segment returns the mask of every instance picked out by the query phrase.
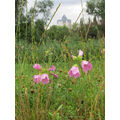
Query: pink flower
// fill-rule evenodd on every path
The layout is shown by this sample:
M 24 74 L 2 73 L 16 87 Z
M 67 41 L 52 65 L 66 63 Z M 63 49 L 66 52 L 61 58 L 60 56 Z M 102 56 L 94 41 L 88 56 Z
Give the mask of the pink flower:
M 71 55 L 72 59 L 76 56 L 72 55 L 72 57 Z
M 53 73 L 50 74 L 52 75 L 57 78 L 58 78 L 58 75 L 57 75 Z
M 73 76 L 76 78 L 81 76 L 79 70 L 80 69 L 76 66 L 73 66 L 68 73 L 70 77 L 74 77 Z
M 42 74 L 41 77 L 43 85 L 44 84 L 48 84 L 50 82 L 49 79 L 48 75 L 46 74 Z
M 83 51 L 81 50 L 79 50 L 79 56 L 83 56 Z
M 41 70 L 43 68 L 38 64 L 34 64 L 33 67 L 34 69 Z
M 87 75 L 88 71 L 90 71 L 92 68 L 92 64 L 89 62 L 84 60 L 84 62 L 83 60 L 81 66 L 83 70 Z
M 49 68 L 49 71 L 55 71 L 55 66 L 53 64 L 51 68 Z
M 41 76 L 39 75 L 34 75 L 33 78 L 34 78 L 34 82 L 38 84 L 40 81 L 41 83 Z

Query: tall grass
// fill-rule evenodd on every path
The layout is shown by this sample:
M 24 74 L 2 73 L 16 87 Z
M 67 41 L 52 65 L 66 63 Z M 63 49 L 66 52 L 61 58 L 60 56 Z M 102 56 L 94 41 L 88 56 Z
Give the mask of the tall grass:
M 16 79 L 15 94 L 15 116 L 16 120 L 101 120 L 105 119 L 105 90 L 104 86 L 105 86 L 104 54 L 102 51 L 104 47 L 104 37 L 97 40 L 95 39 L 90 39 L 88 40 L 87 36 L 90 26 L 91 28 L 91 23 L 86 31 L 86 35 L 84 39 L 83 35 L 81 30 L 81 37 L 73 36 L 71 33 L 69 36 L 65 36 L 65 41 L 61 42 L 54 40 L 49 40 L 45 34 L 52 20 L 61 4 L 61 2 L 56 9 L 47 26 L 46 30 L 43 34 L 42 38 L 39 43 L 35 43 L 34 22 L 34 10 L 32 12 L 31 28 L 32 44 L 25 41 L 20 41 L 20 26 L 18 25 L 16 36 L 16 61 L 15 72 L 16 76 L 15 81 Z M 93 65 L 93 69 L 87 76 L 82 72 L 83 76 L 82 76 L 76 80 L 68 77 L 68 72 L 70 68 L 74 63 L 71 59 L 71 55 L 77 55 L 80 48 L 84 51 L 84 55 L 83 59 L 89 60 Z M 50 76 L 51 83 L 44 86 L 42 84 L 36 85 L 33 80 L 33 76 L 37 73 L 32 67 L 34 63 L 40 63 L 43 68 L 49 68 L 53 63 L 56 67 L 56 72 L 59 76 L 58 80 Z M 26 5 L 26 40 L 27 38 L 27 3 Z M 20 16 L 22 11 L 23 3 L 21 3 L 21 9 L 19 12 L 19 17 L 18 24 L 20 24 Z M 76 20 L 75 23 L 79 20 L 81 14 L 82 14 L 83 10 L 82 10 Z M 36 0 L 34 4 L 34 9 L 36 5 Z M 45 38 L 47 38 L 46 43 L 44 41 Z

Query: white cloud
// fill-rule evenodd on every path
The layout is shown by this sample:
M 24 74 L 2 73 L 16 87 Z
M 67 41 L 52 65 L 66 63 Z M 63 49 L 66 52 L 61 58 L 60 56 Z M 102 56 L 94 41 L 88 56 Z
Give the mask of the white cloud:
M 68 5 L 73 4 L 71 5 L 76 4 L 80 4 L 81 2 L 81 0 L 53 0 L 55 4 L 55 5 L 61 2 L 65 5 L 66 3 L 67 5 L 70 4 Z M 87 1 L 88 0 L 82 0 L 83 3 Z
M 57 20 L 62 18 L 62 17 L 64 13 L 69 20 L 70 18 L 72 23 L 74 23 L 76 20 L 78 16 L 82 10 L 81 5 L 81 0 L 53 0 L 55 5 L 54 6 L 52 10 L 51 11 L 51 17 L 52 15 L 56 9 L 60 2 L 62 2 L 61 6 L 60 7 L 54 17 L 50 25 L 50 26 L 55 24 L 55 25 L 57 24 Z M 34 1 L 36 0 L 28 0 L 28 9 L 32 8 L 30 7 L 34 5 Z M 91 17 L 89 16 L 88 16 L 86 12 L 82 13 L 84 14 L 85 22 L 87 22 L 88 17 Z M 85 11 L 86 8 L 86 1 L 88 0 L 82 0 L 83 2 L 83 7 Z M 80 21 L 79 19 L 78 23 Z
M 63 14 L 65 14 L 68 19 L 71 19 L 71 22 L 74 23 L 82 10 L 81 4 L 72 4 L 74 5 L 70 4 L 66 5 L 68 4 L 61 4 L 61 5 L 54 17 L 50 25 L 57 24 L 57 20 L 62 18 Z M 84 2 L 83 5 L 84 11 L 83 13 L 85 20 L 86 23 L 88 18 L 89 17 L 85 11 L 86 7 L 86 2 Z M 56 9 L 57 8 L 54 8 L 51 13 L 52 15 Z M 81 16 L 80 19 L 82 16 L 81 14 Z M 80 21 L 79 19 L 78 22 Z

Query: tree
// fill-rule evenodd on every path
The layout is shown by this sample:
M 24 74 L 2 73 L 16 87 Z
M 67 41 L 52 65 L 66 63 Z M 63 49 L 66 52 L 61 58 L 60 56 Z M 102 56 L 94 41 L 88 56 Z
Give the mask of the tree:
M 96 8 L 96 15 L 101 17 L 103 21 L 104 19 L 105 21 L 105 0 L 102 0 L 98 2 L 96 6 L 97 10 Z
M 98 0 L 100 1 L 96 0 L 91 0 L 87 2 L 87 13 L 91 15 L 94 15 L 95 17 L 99 17 L 103 20 L 105 20 L 105 0 Z
M 18 40 L 22 39 L 20 40 L 25 40 L 25 37 L 28 42 L 32 42 L 33 38 L 36 42 L 39 42 L 41 36 L 44 31 L 45 22 L 46 24 L 49 17 L 51 8 L 52 8 L 53 4 L 54 3 L 50 0 L 44 0 L 37 2 L 35 2 L 34 7 L 30 7 L 32 8 L 26 13 L 28 14 L 25 14 L 25 9 L 27 6 L 27 0 L 15 0 L 15 25 L 16 39 Z
M 40 37 L 41 39 L 43 32 L 44 34 L 45 29 L 44 28 L 44 21 L 39 19 L 35 22 L 35 40 L 36 42 L 40 42 Z
M 52 40 L 64 41 L 65 38 L 64 37 L 69 35 L 69 28 L 65 26 L 58 26 L 54 25 L 50 27 L 47 31 L 47 36 Z
M 91 0 L 87 2 L 87 13 L 94 16 L 94 19 L 93 24 L 96 25 L 97 23 L 96 18 L 98 18 L 99 19 L 99 23 L 101 23 L 97 25 L 100 35 L 101 33 L 100 37 L 103 33 L 105 36 L 105 0 Z
M 33 15 L 34 12 L 34 20 L 37 20 L 39 16 L 39 20 L 41 18 L 46 24 L 48 19 L 49 21 L 50 11 L 52 9 L 53 5 L 53 1 L 49 0 L 41 0 L 43 1 L 38 1 L 35 6 L 36 7 L 31 7 L 31 8 L 28 13 L 28 17 L 30 20 Z
M 24 19 L 24 13 L 23 15 L 25 6 L 27 4 L 27 0 L 15 0 L 15 24 L 18 24 L 18 18 L 19 14 L 21 16 L 19 17 Z
M 28 19 L 31 19 L 33 15 L 34 12 L 34 18 L 35 20 L 38 15 L 38 10 L 37 12 L 36 8 L 31 7 L 28 13 Z
M 42 15 L 42 17 L 46 24 L 49 19 L 50 11 L 52 8 L 54 4 L 53 5 L 53 1 L 49 0 L 41 0 L 43 1 L 39 1 L 37 4 L 37 8 L 36 8 L 38 12 L 39 13 L 43 14 Z M 38 15 L 39 15 L 39 14 L 38 14 Z

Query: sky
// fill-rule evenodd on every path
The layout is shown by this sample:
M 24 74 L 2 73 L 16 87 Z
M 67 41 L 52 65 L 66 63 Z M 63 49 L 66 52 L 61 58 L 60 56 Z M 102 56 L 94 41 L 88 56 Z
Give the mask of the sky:
M 65 14 L 68 19 L 71 19 L 72 24 L 74 23 L 82 10 L 81 4 L 81 0 L 53 0 L 54 4 L 53 9 L 51 11 L 51 15 L 49 16 L 53 16 L 52 15 L 56 9 L 60 2 L 62 3 L 54 17 L 50 25 L 50 26 L 53 25 L 57 25 L 57 20 L 63 18 L 61 17 Z M 85 23 L 86 21 L 87 23 L 88 17 L 89 17 L 85 11 L 86 7 L 86 1 L 88 0 L 82 0 L 84 11 L 82 16 L 80 17 L 84 16 Z M 30 7 L 34 5 L 34 0 L 28 0 L 28 9 L 32 8 Z M 40 0 L 36 0 L 38 1 Z

